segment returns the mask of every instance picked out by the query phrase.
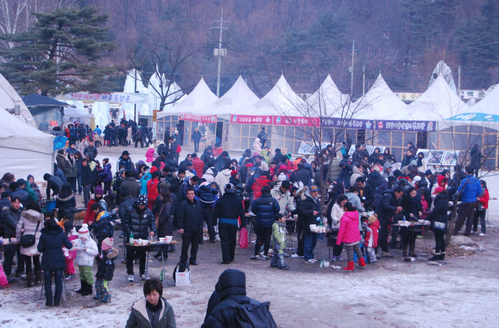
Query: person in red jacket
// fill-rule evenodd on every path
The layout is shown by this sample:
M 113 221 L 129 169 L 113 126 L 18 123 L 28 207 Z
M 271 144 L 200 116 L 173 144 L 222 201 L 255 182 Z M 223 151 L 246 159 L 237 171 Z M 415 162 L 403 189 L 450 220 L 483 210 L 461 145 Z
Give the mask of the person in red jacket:
M 343 242 L 347 253 L 348 261 L 348 266 L 342 269 L 348 271 L 353 271 L 354 267 L 353 252 L 355 251 L 359 259 L 358 263 L 361 267 L 365 267 L 366 264 L 361 251 L 359 245 L 361 238 L 359 230 L 359 215 L 356 207 L 351 204 L 353 203 L 347 202 L 345 205 L 345 213 L 342 217 L 340 222 L 340 226 L 336 243 L 339 245 Z
M 367 250 L 367 255 L 368 263 L 372 264 L 373 263 L 377 262 L 376 253 L 375 249 L 377 248 L 378 244 L 378 236 L 380 225 L 379 221 L 376 214 L 373 215 L 368 218 L 367 226 L 365 240 L 365 246 Z
M 103 190 L 101 186 L 97 185 L 95 188 L 94 194 L 94 198 L 89 201 L 87 207 L 85 218 L 83 223 L 90 225 L 95 221 L 96 214 L 95 212 L 91 210 L 92 205 L 96 203 L 99 203 L 103 196 Z
M 157 170 L 152 173 L 152 178 L 148 181 L 147 182 L 147 187 L 148 207 L 151 211 L 153 207 L 156 199 L 159 195 L 159 190 L 158 186 L 160 182 L 158 176 L 159 178 L 159 173 Z
M 481 232 L 478 236 L 486 236 L 486 225 L 485 221 L 486 211 L 488 208 L 489 198 L 489 194 L 485 180 L 480 180 L 482 191 L 480 197 L 477 197 L 477 207 L 475 210 L 473 224 L 473 232 L 477 233 L 478 224 L 480 220 Z
M 198 154 L 194 153 L 191 156 L 192 160 L 193 168 L 199 178 L 203 176 L 203 171 L 205 164 L 197 155 Z
M 255 180 L 255 181 L 251 187 L 251 188 L 253 192 L 253 200 L 258 199 L 261 195 L 261 190 L 263 186 L 270 186 L 271 181 L 268 176 L 268 172 L 267 174 L 263 174 Z

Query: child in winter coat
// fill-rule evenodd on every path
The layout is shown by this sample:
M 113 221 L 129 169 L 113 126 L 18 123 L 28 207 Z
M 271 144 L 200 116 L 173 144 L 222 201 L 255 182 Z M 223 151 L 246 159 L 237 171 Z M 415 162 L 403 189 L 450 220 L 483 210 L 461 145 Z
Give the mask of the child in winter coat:
M 286 231 L 285 227 L 286 223 L 285 219 L 281 213 L 277 213 L 275 217 L 275 221 L 272 226 L 272 247 L 274 251 L 274 254 L 271 261 L 271 267 L 278 267 L 279 269 L 288 270 L 289 266 L 286 265 L 284 255 L 284 250 L 286 246 Z
M 10 287 L 5 273 L 2 265 L 0 265 L 0 287 L 1 289 L 8 288 Z M 3 240 L 0 236 L 0 246 L 2 246 L 3 242 Z M 0 261 L 2 258 L 0 254 L 0 256 Z
M 353 271 L 354 267 L 353 252 L 355 251 L 359 259 L 358 263 L 361 267 L 365 267 L 366 264 L 359 246 L 359 243 L 361 239 L 359 228 L 359 216 L 356 207 L 351 204 L 353 203 L 347 202 L 345 205 L 345 213 L 342 217 L 340 223 L 340 227 L 338 233 L 337 241 L 337 245 L 339 245 L 343 242 L 347 253 L 348 261 L 348 266 L 342 269 L 348 271 Z
M 77 255 L 77 263 L 79 267 L 79 272 L 81 283 L 81 287 L 79 291 L 75 291 L 83 296 L 91 295 L 93 293 L 92 288 L 94 282 L 92 275 L 92 267 L 94 262 L 94 258 L 98 253 L 97 245 L 95 241 L 90 238 L 88 226 L 87 224 L 83 224 L 78 233 L 79 238 L 73 242 L 74 247 L 78 250 Z
M 77 251 L 64 249 L 64 253 L 66 260 L 66 267 L 65 272 L 66 280 L 70 280 L 73 279 L 75 273 L 74 262 L 77 256 Z M 69 234 L 68 239 L 71 243 L 74 240 L 78 239 L 78 233 L 77 233 L 75 228 L 72 228 Z
M 151 164 L 154 160 L 154 156 L 155 150 L 153 146 L 151 145 L 146 152 L 145 156 L 146 158 L 146 164 L 149 166 L 151 166 Z
M 377 218 L 377 214 L 372 215 L 374 216 L 370 216 L 367 222 L 367 225 L 365 241 L 365 245 L 367 249 L 367 255 L 368 263 L 373 263 L 377 262 L 376 254 L 375 250 L 378 245 L 378 234 L 380 226 L 379 220 Z
M 105 238 L 102 242 L 102 251 L 101 260 L 98 265 L 98 270 L 96 274 L 96 280 L 95 284 L 96 294 L 95 299 L 102 303 L 111 303 L 111 295 L 108 284 L 112 279 L 114 274 L 115 266 L 115 261 L 118 255 L 119 251 L 113 247 L 113 238 Z

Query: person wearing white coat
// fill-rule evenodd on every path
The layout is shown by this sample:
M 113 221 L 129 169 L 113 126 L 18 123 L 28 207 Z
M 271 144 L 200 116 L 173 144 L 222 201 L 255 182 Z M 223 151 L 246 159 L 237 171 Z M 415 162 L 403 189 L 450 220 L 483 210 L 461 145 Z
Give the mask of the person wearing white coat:
M 215 178 L 215 182 L 220 186 L 222 196 L 225 192 L 225 188 L 224 188 L 229 182 L 231 175 L 231 169 L 229 168 L 225 168 L 220 172 L 219 172 Z
M 341 218 L 345 212 L 344 210 L 344 206 L 348 201 L 348 197 L 345 195 L 339 195 L 336 201 L 331 210 L 331 228 L 335 231 L 339 230 Z M 331 262 L 339 261 L 342 260 L 341 255 L 343 248 L 343 243 L 336 245 L 336 241 L 334 241 L 333 246 L 333 255 L 331 259 Z M 337 238 L 337 234 L 333 239 L 336 240 Z
M 92 268 L 94 261 L 95 256 L 98 254 L 98 248 L 96 242 L 90 238 L 89 232 L 87 224 L 83 224 L 78 233 L 79 238 L 73 241 L 74 248 L 78 249 L 76 258 L 79 268 L 79 272 L 81 283 L 81 289 L 76 292 L 79 293 L 83 296 L 90 295 L 92 294 L 92 287 L 94 282 L 92 272 Z
M 206 181 L 210 183 L 215 182 L 215 178 L 213 170 L 210 168 L 209 167 L 203 175 L 202 178 L 206 179 Z

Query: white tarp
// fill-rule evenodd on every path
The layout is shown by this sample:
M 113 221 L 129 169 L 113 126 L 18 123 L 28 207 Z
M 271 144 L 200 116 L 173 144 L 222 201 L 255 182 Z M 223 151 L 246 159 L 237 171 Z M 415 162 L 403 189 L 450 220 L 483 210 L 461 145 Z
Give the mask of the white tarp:
M 32 127 L 37 128 L 36 123 L 33 117 L 28 109 L 22 100 L 22 99 L 1 73 L 0 76 L 0 109 L 4 110 L 7 109 L 14 109 L 15 105 L 20 105 L 20 115 L 15 115 L 16 118 Z
M 228 114 L 247 115 L 252 115 L 248 111 L 251 106 L 256 103 L 259 99 L 249 88 L 241 76 L 239 77 L 230 89 L 219 99 L 212 104 L 192 112 L 192 114 L 203 115 L 224 115 Z
M 452 74 L 452 72 L 449 66 L 442 60 L 438 62 L 438 63 L 433 71 L 430 79 L 428 88 L 435 82 L 438 77 L 438 76 L 442 75 L 452 91 L 456 94 L 457 94 L 457 90 Z
M 8 172 L 13 173 L 17 179 L 20 178 L 26 179 L 29 174 L 33 175 L 36 181 L 43 181 L 43 174 L 53 172 L 53 144 L 54 136 L 47 134 L 20 121 L 3 109 L 0 109 L 0 120 L 2 126 L 0 130 L 0 166 L 2 169 L 2 174 Z
M 308 116 L 315 117 L 346 117 L 348 113 L 349 95 L 342 94 L 336 85 L 330 75 L 328 75 L 317 91 L 306 100 L 307 106 Z
M 358 119 L 366 119 L 370 120 L 377 119 L 389 119 L 395 113 L 407 113 L 407 105 L 394 94 L 380 73 L 378 77 L 368 92 L 361 98 L 352 104 L 348 110 L 348 115 Z
M 129 71 L 128 70 L 123 92 L 128 93 L 135 93 L 136 90 L 140 93 L 144 93 L 148 90 L 144 86 L 140 72 L 133 69 Z M 134 108 L 135 110 L 134 104 L 128 103 L 122 103 L 122 109 L 124 110 L 125 114 L 127 120 L 134 119 Z M 140 112 L 141 106 L 140 104 L 136 104 L 137 111 Z M 147 104 L 144 105 L 148 106 Z M 96 119 L 97 121 L 97 116 Z
M 292 89 L 282 74 L 281 76 L 272 89 L 261 99 L 254 104 L 252 108 L 248 109 L 246 115 L 266 115 L 289 116 L 306 116 L 306 105 L 303 99 L 298 96 Z
M 204 80 L 202 76 L 199 82 L 189 95 L 183 97 L 181 101 L 176 103 L 172 107 L 157 114 L 157 119 L 165 116 L 174 115 L 182 113 L 192 113 L 212 104 L 219 98 L 213 93 Z
M 154 109 L 159 111 L 162 96 L 166 95 L 165 105 L 163 111 L 167 110 L 172 107 L 175 102 L 180 100 L 183 96 L 183 93 L 180 87 L 173 81 L 170 85 L 170 81 L 165 78 L 163 73 L 160 78 L 158 74 L 154 73 L 151 77 L 148 84 L 149 98 L 148 107 L 142 106 L 140 113 L 142 115 L 152 115 Z M 163 84 L 161 87 L 161 81 Z

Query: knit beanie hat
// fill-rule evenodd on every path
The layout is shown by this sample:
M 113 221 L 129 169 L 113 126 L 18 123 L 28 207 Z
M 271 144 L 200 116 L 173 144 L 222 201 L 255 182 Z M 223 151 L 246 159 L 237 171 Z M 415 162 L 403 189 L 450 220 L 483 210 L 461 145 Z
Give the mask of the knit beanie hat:
M 76 228 L 73 227 L 71 231 L 71 236 L 78 236 L 78 231 L 77 233 Z
M 88 225 L 84 223 L 78 232 L 79 238 L 82 238 L 89 239 L 89 232 Z
M 231 172 L 231 176 L 234 177 L 238 174 L 238 171 L 234 170 L 232 171 Z
M 102 242 L 101 248 L 104 252 L 104 250 L 108 250 L 112 248 L 114 243 L 113 238 L 106 237 Z
M 96 187 L 94 193 L 95 194 L 103 195 L 103 190 L 101 186 L 99 185 L 97 186 Z
M 138 198 L 138 205 L 146 205 L 148 204 L 148 200 L 146 195 L 144 194 L 140 194 Z

